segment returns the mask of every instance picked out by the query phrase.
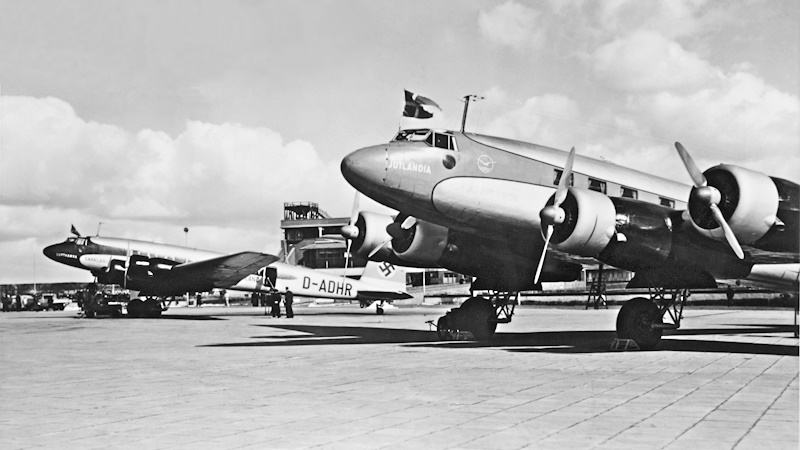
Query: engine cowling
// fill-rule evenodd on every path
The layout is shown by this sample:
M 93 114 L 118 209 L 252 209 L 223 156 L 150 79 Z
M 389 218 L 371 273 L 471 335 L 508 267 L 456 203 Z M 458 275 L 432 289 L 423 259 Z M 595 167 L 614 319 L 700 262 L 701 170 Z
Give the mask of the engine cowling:
M 367 258 L 370 252 L 374 249 L 388 241 L 391 237 L 386 230 L 387 226 L 393 223 L 395 219 L 391 216 L 367 211 L 358 212 L 358 217 L 355 224 L 357 230 L 357 234 L 352 241 L 352 251 L 362 257 Z M 387 243 L 372 259 L 382 260 L 391 255 L 391 249 Z
M 566 199 L 561 205 L 565 213 L 564 221 L 555 228 L 551 241 L 554 247 L 562 251 L 582 256 L 594 257 L 607 247 L 615 233 L 615 220 L 616 212 L 615 207 L 610 198 L 599 192 L 583 189 L 569 188 Z M 551 206 L 554 202 L 553 196 L 547 204 Z
M 719 191 L 720 197 L 718 207 L 739 242 L 743 244 L 751 244 L 761 238 L 776 224 L 780 198 L 775 182 L 768 176 L 755 171 L 736 166 L 723 164 L 711 168 L 704 172 L 708 185 Z M 703 235 L 718 240 L 725 240 L 724 233 L 705 202 L 700 198 L 698 188 L 693 188 L 688 202 L 688 214 L 695 229 Z
M 405 219 L 399 215 L 393 226 L 396 231 L 393 233 L 392 248 L 396 256 L 404 260 L 422 264 L 434 264 L 440 259 L 446 248 L 448 243 L 448 228 L 420 220 L 419 220 L 410 228 L 406 230 L 401 229 L 399 225 Z

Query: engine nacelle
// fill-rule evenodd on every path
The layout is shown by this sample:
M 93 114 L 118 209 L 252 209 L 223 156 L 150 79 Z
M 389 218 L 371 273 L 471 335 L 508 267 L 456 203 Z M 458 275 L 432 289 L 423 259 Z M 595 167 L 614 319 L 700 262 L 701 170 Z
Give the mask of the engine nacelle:
M 448 243 L 448 228 L 420 220 L 417 220 L 415 224 L 407 230 L 401 230 L 398 225 L 399 235 L 393 236 L 392 248 L 396 256 L 404 260 L 422 264 L 435 264 L 441 257 Z M 402 222 L 399 216 L 395 224 Z
M 718 206 L 738 241 L 743 244 L 751 244 L 761 238 L 776 224 L 780 198 L 775 182 L 765 174 L 736 166 L 723 164 L 711 168 L 704 172 L 708 185 L 718 189 L 721 198 Z M 710 209 L 691 194 L 689 201 L 688 210 L 691 221 L 697 231 L 706 236 L 718 240 L 725 240 L 724 233 L 714 218 Z
M 359 213 L 355 226 L 358 230 L 358 235 L 353 239 L 352 246 L 352 251 L 362 257 L 367 258 L 370 252 L 377 247 L 382 245 L 390 239 L 390 236 L 386 230 L 387 226 L 393 223 L 395 219 L 391 216 L 367 211 L 363 211 Z M 391 255 L 391 247 L 387 244 L 371 259 L 382 260 Z
M 559 250 L 582 256 L 595 257 L 608 245 L 615 233 L 615 220 L 616 212 L 615 207 L 610 198 L 599 192 L 583 189 L 569 188 L 567 196 L 561 206 L 566 214 L 563 223 L 556 226 L 551 240 L 553 247 Z M 549 205 L 553 205 L 553 197 L 550 198 Z

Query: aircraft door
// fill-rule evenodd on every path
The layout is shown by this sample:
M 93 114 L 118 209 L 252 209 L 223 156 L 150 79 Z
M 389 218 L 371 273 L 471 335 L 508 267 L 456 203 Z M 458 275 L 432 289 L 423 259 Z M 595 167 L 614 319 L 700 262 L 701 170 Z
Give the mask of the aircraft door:
M 277 277 L 277 269 L 273 267 L 266 267 L 264 274 L 264 278 L 263 283 L 265 286 L 276 287 Z

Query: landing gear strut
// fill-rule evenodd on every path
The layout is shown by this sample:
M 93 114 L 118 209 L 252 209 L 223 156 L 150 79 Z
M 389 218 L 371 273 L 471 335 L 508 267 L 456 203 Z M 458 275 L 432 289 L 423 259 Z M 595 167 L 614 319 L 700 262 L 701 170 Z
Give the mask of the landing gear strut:
M 516 302 L 509 303 L 510 297 L 518 298 L 518 293 L 504 292 L 490 292 L 489 298 L 481 296 L 474 296 L 465 301 L 459 308 L 452 309 L 444 316 L 440 317 L 437 323 L 437 335 L 440 340 L 457 340 L 467 333 L 475 340 L 482 341 L 490 340 L 494 334 L 498 323 L 510 323 Z
M 650 298 L 637 297 L 624 303 L 617 317 L 617 334 L 619 339 L 629 339 L 635 341 L 639 348 L 645 350 L 655 349 L 660 341 L 664 329 L 679 329 L 683 310 L 690 293 L 687 289 L 674 290 L 668 294 L 664 288 L 650 289 Z M 668 316 L 671 322 L 664 323 L 664 318 Z

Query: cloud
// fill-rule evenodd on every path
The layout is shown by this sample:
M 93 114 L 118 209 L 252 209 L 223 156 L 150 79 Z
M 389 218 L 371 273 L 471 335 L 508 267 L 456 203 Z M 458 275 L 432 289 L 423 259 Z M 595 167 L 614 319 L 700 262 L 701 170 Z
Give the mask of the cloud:
M 536 48 L 543 45 L 545 36 L 544 27 L 540 22 L 541 15 L 537 10 L 512 1 L 508 1 L 491 10 L 480 12 L 478 23 L 481 34 L 490 41 L 502 45 L 520 49 L 528 47 Z
M 527 99 L 522 106 L 504 112 L 487 124 L 481 131 L 487 134 L 534 142 L 546 145 L 557 145 L 565 139 L 560 127 L 562 119 L 573 120 L 581 116 L 578 103 L 561 94 L 546 94 Z M 498 88 L 492 88 L 487 94 L 487 100 L 498 98 L 504 98 L 504 92 Z
M 315 201 L 333 214 L 347 215 L 353 192 L 340 176 L 339 161 L 325 161 L 310 142 L 299 140 L 286 142 L 279 133 L 265 127 L 250 127 L 233 123 L 216 124 L 189 120 L 181 133 L 173 137 L 162 131 L 147 129 L 132 133 L 114 125 L 83 120 L 68 103 L 55 98 L 3 97 L 2 113 L 3 148 L 0 154 L 0 249 L 6 259 L 16 256 L 5 252 L 20 248 L 20 239 L 33 239 L 42 246 L 63 239 L 73 222 L 84 233 L 93 234 L 96 223 L 103 222 L 105 234 L 182 243 L 183 226 L 191 227 L 194 244 L 211 250 L 228 251 L 248 249 L 276 251 L 279 245 L 283 203 L 294 201 Z
M 655 133 L 697 143 L 701 147 L 705 148 L 708 160 L 715 163 L 737 161 L 751 168 L 775 175 L 782 175 L 796 180 L 800 158 L 797 151 L 800 146 L 800 100 L 795 96 L 780 91 L 768 85 L 762 78 L 747 72 L 735 72 L 724 76 L 716 86 L 685 94 L 662 92 L 654 95 L 638 97 L 631 106 L 645 120 L 649 121 Z
M 712 83 L 720 76 L 719 71 L 696 54 L 686 50 L 676 42 L 652 31 L 638 30 L 599 47 L 592 56 L 592 69 L 598 80 L 615 89 L 630 92 L 640 91 L 685 90 L 697 89 Z

